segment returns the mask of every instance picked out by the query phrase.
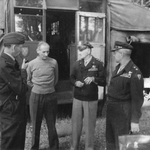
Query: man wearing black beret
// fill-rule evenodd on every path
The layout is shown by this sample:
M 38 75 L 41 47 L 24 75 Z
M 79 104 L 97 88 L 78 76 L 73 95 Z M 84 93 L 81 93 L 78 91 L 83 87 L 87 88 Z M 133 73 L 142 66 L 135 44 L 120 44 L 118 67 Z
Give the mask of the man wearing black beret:
M 27 65 L 24 59 L 22 63 L 21 70 L 18 63 L 15 58 L 21 51 L 23 45 L 25 41 L 25 38 L 23 34 L 15 32 L 12 32 L 5 35 L 2 40 L 4 47 L 2 54 L 1 52 L 0 61 L 0 125 L 1 138 L 0 141 L 1 141 L 0 148 L 2 150 L 24 150 L 25 139 L 26 123 L 26 109 L 25 111 L 26 105 L 26 101 L 25 96 L 27 89 L 26 79 L 27 77 L 26 71 Z
M 106 144 L 107 150 L 119 150 L 119 145 L 118 138 L 119 136 L 131 133 L 135 133 L 139 132 L 139 120 L 141 116 L 141 109 L 143 102 L 143 77 L 141 72 L 138 67 L 134 64 L 130 57 L 133 47 L 127 43 L 116 41 L 115 44 L 114 48 L 112 51 L 114 55 L 115 59 L 118 64 L 112 75 L 112 77 L 110 83 L 108 87 L 108 98 L 106 116 Z
M 103 63 L 99 60 L 92 56 L 91 52 L 93 47 L 89 42 L 85 42 L 78 47 L 79 60 L 75 63 L 71 74 L 71 83 L 73 84 L 74 88 L 74 97 L 73 101 L 72 118 L 72 139 L 71 150 L 78 150 L 79 148 L 79 144 L 83 123 L 83 119 L 84 121 L 85 137 L 85 149 L 88 150 L 94 150 L 94 137 L 97 112 L 98 94 L 98 85 L 101 86 L 105 86 L 105 73 Z

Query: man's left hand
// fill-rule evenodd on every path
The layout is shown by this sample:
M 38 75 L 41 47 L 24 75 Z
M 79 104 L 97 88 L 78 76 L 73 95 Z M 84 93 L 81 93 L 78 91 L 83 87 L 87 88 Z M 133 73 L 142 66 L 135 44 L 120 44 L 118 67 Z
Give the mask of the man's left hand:
M 27 64 L 25 59 L 24 57 L 22 64 L 21 69 L 26 69 L 28 66 L 28 62 Z

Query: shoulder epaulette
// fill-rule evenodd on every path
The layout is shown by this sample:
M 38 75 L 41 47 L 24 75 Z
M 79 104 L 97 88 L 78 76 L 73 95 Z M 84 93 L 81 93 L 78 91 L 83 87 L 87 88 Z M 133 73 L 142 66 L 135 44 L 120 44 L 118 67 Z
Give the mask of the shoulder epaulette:
M 137 72 L 139 70 L 137 66 L 134 65 L 133 67 Z

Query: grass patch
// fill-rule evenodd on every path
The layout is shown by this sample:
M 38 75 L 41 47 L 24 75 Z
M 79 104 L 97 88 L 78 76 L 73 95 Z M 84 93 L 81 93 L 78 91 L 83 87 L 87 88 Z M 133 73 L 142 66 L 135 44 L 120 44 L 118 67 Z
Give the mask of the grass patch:
M 64 118 L 63 117 L 59 118 L 57 118 L 56 125 L 57 130 L 59 137 L 59 142 L 60 150 L 68 150 L 70 149 L 71 133 L 71 120 L 70 116 L 68 116 Z M 106 122 L 105 115 L 105 110 L 104 113 L 103 117 L 98 117 L 96 122 L 95 135 L 95 150 L 104 150 L 105 148 L 105 120 Z M 141 130 L 139 134 L 150 135 L 150 101 L 145 101 L 144 105 L 142 109 L 142 116 L 140 120 L 140 128 Z M 40 150 L 47 150 L 48 146 L 49 146 L 48 143 L 47 137 L 48 139 L 47 131 L 47 127 L 45 121 L 46 120 L 43 120 L 41 129 L 40 146 Z M 29 122 L 27 125 L 26 136 L 26 149 L 24 150 L 30 150 L 31 144 L 31 130 Z M 82 134 L 80 142 L 80 150 L 84 150 L 84 137 L 85 139 L 84 127 L 82 133 Z
M 60 118 L 62 119 L 57 119 L 56 125 L 57 131 L 59 138 L 59 142 L 60 150 L 68 150 L 70 149 L 71 133 L 71 119 L 69 118 Z M 95 134 L 95 148 L 98 150 L 104 150 L 105 144 L 105 118 L 98 118 L 96 123 Z M 43 120 L 41 129 L 40 140 L 40 150 L 46 150 L 48 147 L 49 146 L 48 141 L 47 127 L 45 121 L 46 120 Z M 26 137 L 26 145 L 25 150 L 30 150 L 31 146 L 31 128 L 29 123 L 27 124 Z M 85 134 L 84 129 L 83 127 L 82 133 L 80 145 L 80 148 L 81 150 L 84 149 L 84 142 Z

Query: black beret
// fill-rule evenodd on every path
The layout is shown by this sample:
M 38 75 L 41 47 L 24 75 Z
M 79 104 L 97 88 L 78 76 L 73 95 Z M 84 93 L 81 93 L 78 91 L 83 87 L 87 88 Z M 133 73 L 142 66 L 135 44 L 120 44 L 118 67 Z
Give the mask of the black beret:
M 90 49 L 94 47 L 88 42 L 87 42 L 85 43 L 84 43 L 78 46 L 79 51 L 82 51 L 86 49 L 86 48 L 90 48 Z
M 128 49 L 133 50 L 133 46 L 132 46 L 129 44 L 124 42 L 118 41 L 116 41 L 114 47 L 115 48 L 110 51 L 115 51 L 121 49 Z
M 13 44 L 24 44 L 25 42 L 25 37 L 22 33 L 14 32 L 9 32 L 11 33 L 6 33 L 8 34 L 4 35 L 3 40 L 4 46 L 7 46 Z

